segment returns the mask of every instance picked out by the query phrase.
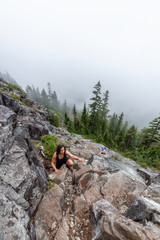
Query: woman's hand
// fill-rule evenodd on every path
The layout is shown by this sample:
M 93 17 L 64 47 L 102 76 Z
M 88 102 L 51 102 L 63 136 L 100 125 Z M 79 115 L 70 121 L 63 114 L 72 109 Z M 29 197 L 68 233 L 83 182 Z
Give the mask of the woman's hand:
M 55 171 L 57 174 L 60 170 L 59 169 L 55 169 Z
M 78 160 L 83 163 L 83 160 L 79 158 Z

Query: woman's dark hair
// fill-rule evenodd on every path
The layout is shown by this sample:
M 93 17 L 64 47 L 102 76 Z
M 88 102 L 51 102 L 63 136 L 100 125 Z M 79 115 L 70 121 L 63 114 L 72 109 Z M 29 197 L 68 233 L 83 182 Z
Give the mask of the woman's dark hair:
M 57 156 L 60 152 L 60 149 L 64 147 L 65 152 L 66 152 L 66 148 L 63 144 L 59 144 L 59 146 L 58 144 L 56 150 Z

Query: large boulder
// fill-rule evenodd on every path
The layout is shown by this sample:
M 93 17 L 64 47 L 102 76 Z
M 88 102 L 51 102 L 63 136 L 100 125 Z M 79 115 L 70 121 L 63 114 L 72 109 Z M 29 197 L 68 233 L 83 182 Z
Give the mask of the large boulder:
M 133 199 L 133 200 L 131 204 L 128 209 L 127 214 L 126 212 L 126 217 L 131 219 L 137 222 L 141 222 L 145 224 L 146 224 L 147 221 L 150 221 L 156 224 L 160 225 L 160 204 L 157 203 L 152 200 L 143 197 L 137 196 Z
M 158 229 L 159 228 L 153 227 L 155 226 L 149 227 L 145 227 L 131 220 L 127 219 L 123 216 L 120 215 L 117 209 L 112 206 L 109 202 L 105 200 L 101 200 L 94 203 L 93 202 L 92 209 L 92 240 L 103 240 L 101 239 L 114 240 L 145 240 L 149 239 L 156 240 L 160 238 L 160 233 Z
M 55 171 L 50 174 L 49 173 L 49 178 L 53 181 L 55 182 L 53 183 L 59 184 L 64 182 L 66 177 L 67 171 L 67 169 L 65 165 L 62 165 L 62 166 L 59 172 L 57 174 Z
M 4 194 L 0 193 L 0 223 L 1 221 L 0 228 L 0 235 L 1 239 L 10 240 L 10 239 L 25 240 L 29 240 L 31 239 L 30 236 L 29 230 L 28 230 L 30 226 L 30 219 L 26 213 L 22 206 L 16 204 L 15 201 L 12 201 L 7 198 Z
M 23 109 L 21 103 L 17 100 L 13 99 L 12 97 L 7 94 L 0 92 L 0 105 L 3 105 L 10 109 L 17 114 L 21 114 L 23 113 Z
M 90 187 L 90 188 L 85 191 L 84 196 L 88 206 L 90 206 L 95 202 L 103 198 L 103 196 L 101 192 L 101 186 L 99 182 L 94 184 Z
M 83 174 L 88 173 L 92 171 L 92 167 L 90 165 L 86 165 L 88 166 L 85 166 L 78 171 L 75 172 L 75 181 L 77 182 Z
M 85 149 L 84 145 L 80 144 L 74 144 L 76 145 L 72 145 L 70 148 L 70 152 L 71 151 L 73 155 L 80 156 L 82 158 L 86 159 L 90 159 L 92 156 L 92 152 L 86 148 Z
M 16 120 L 17 114 L 10 109 L 2 105 L 0 105 L 0 124 L 1 122 L 2 126 L 5 126 L 11 123 L 14 124 Z
M 153 184 L 149 185 L 141 195 L 142 196 L 150 199 L 155 201 L 156 202 L 160 204 L 160 184 L 156 184 L 152 183 Z
M 52 238 L 55 237 L 57 226 L 59 227 L 59 223 L 62 219 L 63 215 L 63 206 L 64 196 L 64 192 L 61 187 L 59 187 L 56 183 L 55 186 L 50 189 L 45 195 L 42 200 L 39 206 L 35 216 L 35 223 L 36 235 L 38 240 L 44 240 L 42 239 L 49 240 L 52 235 Z
M 118 172 L 113 174 L 109 176 L 107 181 L 101 189 L 101 192 L 104 198 L 105 199 L 118 209 L 122 214 L 126 214 L 125 213 L 134 196 L 142 193 L 146 187 L 145 183 L 144 183 L 143 179 L 136 178 L 136 177 L 130 174 L 125 172 L 126 171 L 120 171 Z

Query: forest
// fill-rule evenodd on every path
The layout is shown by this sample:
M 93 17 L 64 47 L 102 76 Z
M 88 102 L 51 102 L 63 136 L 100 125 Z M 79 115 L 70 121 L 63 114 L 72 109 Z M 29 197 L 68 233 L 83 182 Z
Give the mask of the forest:
M 47 91 L 43 88 L 41 92 L 38 87 L 36 89 L 33 85 L 32 87 L 28 85 L 26 89 L 27 94 L 33 99 L 52 111 L 53 113 L 49 120 L 53 125 L 57 126 L 62 126 L 66 127 L 69 132 L 79 134 L 88 139 L 90 139 L 98 143 L 102 143 L 109 148 L 114 150 L 134 160 L 143 167 L 151 167 L 155 169 L 160 169 L 160 116 L 158 116 L 149 123 L 148 122 L 148 127 L 144 128 L 140 131 L 138 131 L 136 125 L 129 126 L 127 121 L 124 121 L 124 116 L 123 111 L 119 116 L 115 113 L 110 116 L 109 103 L 109 90 L 107 90 L 103 93 L 101 93 L 101 84 L 99 80 L 98 82 L 93 88 L 91 102 L 87 107 L 85 102 L 84 106 L 82 111 L 77 110 L 75 103 L 72 107 L 68 105 L 66 99 L 62 104 L 58 99 L 57 93 L 51 90 L 51 83 L 46 84 L 48 88 Z

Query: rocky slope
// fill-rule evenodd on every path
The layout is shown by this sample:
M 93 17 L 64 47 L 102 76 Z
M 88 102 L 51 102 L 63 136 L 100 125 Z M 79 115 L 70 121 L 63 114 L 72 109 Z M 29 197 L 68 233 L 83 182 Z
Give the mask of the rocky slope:
M 80 136 L 71 134 L 63 129 L 53 127 L 47 120 L 52 113 L 27 98 L 26 94 L 16 89 L 10 89 L 5 81 L 0 79 L 0 143 L 0 239 L 11 240 L 11 239 L 22 240 L 49 240 L 53 239 L 60 240 L 101 240 L 105 239 L 110 240 L 160 240 L 160 172 L 149 169 L 143 169 L 132 160 L 124 158 L 119 154 L 108 149 L 108 155 L 99 155 L 102 145 L 84 139 Z M 73 172 L 63 166 L 59 173 L 47 172 L 43 164 L 42 160 L 37 153 L 32 143 L 32 139 L 37 140 L 44 134 L 53 134 L 59 138 L 61 142 L 67 142 L 70 146 L 69 150 L 74 154 L 83 158 L 84 164 L 75 161 Z M 54 182 L 54 186 L 48 190 L 47 183 L 48 176 Z

